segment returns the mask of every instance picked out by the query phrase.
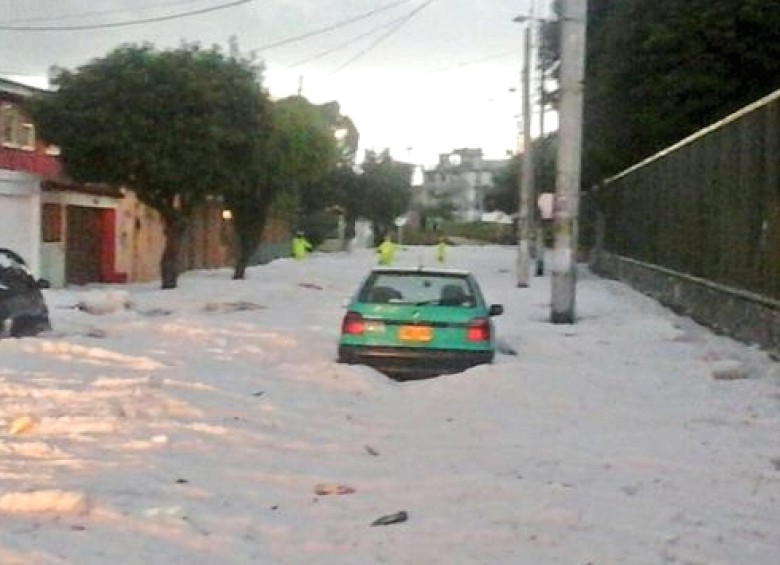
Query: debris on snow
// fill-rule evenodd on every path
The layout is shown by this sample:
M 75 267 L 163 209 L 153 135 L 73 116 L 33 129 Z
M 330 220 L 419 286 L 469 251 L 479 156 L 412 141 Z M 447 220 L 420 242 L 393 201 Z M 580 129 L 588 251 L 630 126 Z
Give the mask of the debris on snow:
M 227 313 L 265 309 L 265 306 L 246 301 L 240 301 L 236 302 L 210 302 L 206 303 L 205 308 L 206 311 L 212 313 Z
M 314 486 L 314 490 L 317 495 L 339 495 L 352 494 L 356 492 L 354 488 L 346 485 L 327 483 L 321 483 Z
M 116 313 L 118 311 L 129 309 L 130 305 L 129 293 L 123 290 L 120 291 L 91 292 L 88 296 L 77 303 L 76 308 L 84 312 L 95 315 L 103 315 Z
M 365 449 L 370 455 L 375 456 L 379 456 L 380 454 L 378 451 L 371 446 L 367 444 L 364 447 Z
M 29 432 L 33 429 L 37 422 L 33 416 L 25 415 L 15 418 L 10 424 L 8 430 L 9 435 L 17 435 Z
M 744 365 L 738 361 L 730 360 L 723 360 L 713 364 L 711 372 L 712 376 L 715 380 L 739 380 L 749 378 L 748 372 Z
M 385 515 L 377 519 L 371 523 L 371 526 L 389 525 L 392 524 L 406 522 L 408 519 L 408 513 L 405 511 L 399 511 L 399 512 L 392 514 Z

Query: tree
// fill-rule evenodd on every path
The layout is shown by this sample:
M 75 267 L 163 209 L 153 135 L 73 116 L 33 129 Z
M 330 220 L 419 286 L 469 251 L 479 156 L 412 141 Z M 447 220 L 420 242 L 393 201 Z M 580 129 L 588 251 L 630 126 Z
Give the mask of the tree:
M 259 243 L 271 207 L 278 196 L 285 192 L 297 192 L 301 186 L 314 182 L 326 174 L 336 163 L 338 156 L 338 148 L 329 122 L 324 113 L 301 96 L 294 96 L 271 103 L 269 127 L 266 131 L 259 129 L 254 132 L 257 143 L 253 150 L 250 163 L 244 168 L 234 171 L 239 180 L 226 186 L 221 192 L 226 206 L 232 213 L 234 230 L 237 237 L 237 249 L 234 278 L 240 279 L 245 277 L 246 268 Z
M 140 200 L 158 212 L 163 220 L 166 240 L 161 262 L 162 289 L 173 288 L 177 285 L 180 242 L 191 215 L 210 193 L 235 181 L 234 171 L 246 163 L 247 155 L 252 155 L 263 120 L 263 106 L 259 102 L 257 79 L 258 69 L 248 61 L 223 55 L 217 48 L 205 50 L 194 44 L 167 51 L 157 51 L 151 45 L 121 47 L 73 72 L 62 70 L 55 79 L 56 92 L 32 100 L 29 110 L 44 139 L 60 146 L 62 161 L 66 170 L 74 179 L 85 182 L 101 182 L 127 186 L 136 192 Z
M 585 105 L 583 180 L 587 186 L 615 173 L 780 87 L 780 43 L 776 38 L 780 23 L 780 6 L 776 0 L 589 0 Z M 557 23 L 545 25 L 545 48 L 542 53 L 550 65 L 558 59 Z
M 362 217 L 371 221 L 374 225 L 376 235 L 384 234 L 392 228 L 394 219 L 406 211 L 411 197 L 411 185 L 412 166 L 394 161 L 387 149 L 380 153 L 368 149 L 358 172 L 347 162 L 333 169 L 318 182 L 305 186 L 302 192 L 301 209 L 303 214 L 313 217 L 324 209 L 337 207 L 343 212 L 347 227 L 347 237 L 353 236 L 352 228 L 356 219 Z
M 328 127 L 336 144 L 337 156 L 336 166 L 332 168 L 323 176 L 311 182 L 301 183 L 299 187 L 299 221 L 306 226 L 307 234 L 315 241 L 326 236 L 326 223 L 338 223 L 333 210 L 338 210 L 343 213 L 347 228 L 346 237 L 350 239 L 354 234 L 355 209 L 350 204 L 358 177 L 354 167 L 359 140 L 359 133 L 351 119 L 341 114 L 339 105 L 336 101 L 314 106 L 320 112 Z
M 498 171 L 494 179 L 493 188 L 486 196 L 485 206 L 489 211 L 500 210 L 507 214 L 517 214 L 519 206 L 519 182 L 518 178 L 522 173 L 522 154 L 513 156 L 508 164 Z M 537 195 L 543 192 L 554 192 L 556 169 L 556 151 L 557 133 L 550 133 L 541 138 L 533 141 L 533 149 L 536 163 L 535 178 L 535 184 Z
M 309 218 L 322 217 L 322 211 L 331 210 L 330 215 L 335 209 L 343 213 L 346 228 L 345 235 L 347 239 L 354 237 L 354 224 L 360 214 L 360 208 L 357 204 L 359 199 L 361 178 L 352 166 L 341 165 L 332 169 L 318 182 L 306 184 L 301 192 L 300 208 L 301 216 L 306 218 L 307 232 L 311 229 Z M 317 239 L 316 235 L 312 234 L 313 239 Z
M 371 151 L 366 151 L 359 183 L 355 202 L 358 215 L 366 217 L 373 223 L 375 237 L 380 237 L 393 229 L 394 219 L 406 212 L 411 198 L 411 186 L 412 166 L 397 162 L 392 159 L 388 150 L 378 153 Z

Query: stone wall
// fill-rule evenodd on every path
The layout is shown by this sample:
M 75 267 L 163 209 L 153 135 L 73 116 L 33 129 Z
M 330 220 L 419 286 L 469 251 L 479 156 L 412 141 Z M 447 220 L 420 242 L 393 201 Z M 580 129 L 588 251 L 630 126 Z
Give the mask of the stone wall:
M 780 359 L 780 302 L 752 293 L 728 287 L 646 263 L 604 252 L 597 252 L 590 258 L 590 268 L 599 275 L 620 280 L 677 312 L 687 316 L 717 332 L 749 344 L 754 344 L 767 351 L 776 359 Z

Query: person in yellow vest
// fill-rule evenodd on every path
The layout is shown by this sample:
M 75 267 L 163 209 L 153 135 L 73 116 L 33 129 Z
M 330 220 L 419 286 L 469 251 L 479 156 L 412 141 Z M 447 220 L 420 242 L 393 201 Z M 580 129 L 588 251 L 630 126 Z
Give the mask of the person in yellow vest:
M 389 235 L 384 238 L 382 243 L 377 248 L 378 263 L 381 265 L 390 265 L 393 261 L 396 247 Z
M 298 260 L 303 259 L 312 251 L 312 245 L 305 237 L 303 231 L 298 231 L 292 240 L 291 247 L 291 253 L 293 257 Z
M 443 237 L 439 237 L 439 239 L 435 249 L 436 261 L 439 263 L 444 263 L 446 259 L 446 247 L 447 247 L 445 239 Z

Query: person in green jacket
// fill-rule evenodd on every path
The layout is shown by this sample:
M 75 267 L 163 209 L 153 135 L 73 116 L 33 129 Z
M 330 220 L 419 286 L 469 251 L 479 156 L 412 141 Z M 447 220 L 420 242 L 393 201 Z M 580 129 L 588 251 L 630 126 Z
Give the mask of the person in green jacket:
M 435 255 L 436 253 L 436 259 L 438 263 L 444 263 L 446 258 L 446 240 L 442 237 L 440 237 L 436 246 Z
M 298 231 L 292 240 L 291 247 L 291 251 L 292 257 L 299 260 L 305 258 L 312 249 L 312 245 L 305 237 L 303 232 Z
M 389 236 L 385 236 L 384 240 L 377 248 L 378 263 L 381 265 L 389 265 L 393 262 L 396 246 Z

